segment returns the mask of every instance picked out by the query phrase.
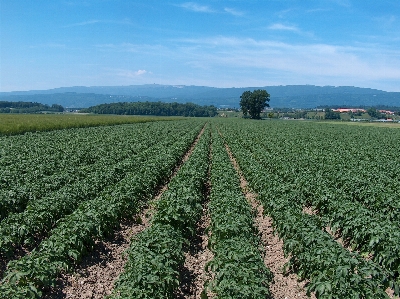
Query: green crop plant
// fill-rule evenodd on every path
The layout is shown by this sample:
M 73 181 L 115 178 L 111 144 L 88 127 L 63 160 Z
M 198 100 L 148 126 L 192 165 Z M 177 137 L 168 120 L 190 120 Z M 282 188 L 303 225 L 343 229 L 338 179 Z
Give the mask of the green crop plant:
M 266 212 L 273 218 L 275 230 L 283 240 L 285 254 L 292 256 L 286 268 L 297 273 L 301 279 L 309 279 L 308 292 L 315 292 L 317 298 L 388 298 L 385 291 L 389 286 L 398 295 L 397 269 L 393 259 L 388 254 L 387 261 L 391 259 L 393 268 L 385 266 L 384 259 L 371 261 L 356 252 L 351 252 L 338 243 L 325 230 L 326 220 L 318 215 L 308 215 L 303 212 L 303 208 L 314 203 L 335 188 L 340 190 L 339 180 L 327 180 L 326 177 L 339 176 L 343 169 L 349 169 L 345 164 L 355 165 L 354 154 L 368 147 L 364 135 L 362 139 L 357 128 L 348 129 L 350 136 L 341 137 L 342 132 L 333 127 L 310 123 L 292 123 L 270 122 L 259 125 L 254 123 L 246 124 L 220 123 L 222 134 L 232 150 L 252 188 L 259 193 Z M 371 205 L 370 200 L 359 197 L 352 201 L 353 207 L 365 207 L 365 214 L 357 214 L 354 209 L 341 212 L 337 218 L 341 221 L 345 217 L 354 219 L 345 230 L 357 233 L 356 222 L 362 223 L 367 209 L 376 213 L 386 210 L 382 202 Z M 381 158 L 393 158 L 394 154 L 381 148 L 382 155 L 378 155 L 379 151 L 371 147 L 368 154 L 370 165 L 379 165 L 372 159 L 371 152 L 375 151 L 377 160 L 384 164 L 390 162 Z M 339 212 L 340 202 L 351 202 L 350 197 L 343 201 L 339 200 L 337 205 L 332 203 L 338 199 L 332 195 L 327 202 L 321 201 L 317 211 L 323 214 L 329 206 L 335 206 Z M 378 175 L 374 173 L 373 176 L 381 181 L 385 179 L 392 183 L 393 173 Z M 394 229 L 386 226 L 388 239 L 397 237 Z M 346 162 L 335 163 L 342 153 L 342 149 L 348 156 Z M 385 214 L 374 217 L 385 223 Z M 366 173 L 364 183 L 371 178 L 371 174 Z M 358 143 L 359 147 L 352 147 L 347 144 Z M 379 140 L 384 144 L 393 140 Z M 374 182 L 368 183 L 372 191 Z M 377 230 L 373 234 L 377 236 L 381 233 Z M 347 180 L 351 180 L 351 176 L 347 176 Z M 392 188 L 388 188 L 387 192 L 391 192 Z M 328 220 L 330 213 L 326 213 Z M 382 245 L 388 243 L 383 240 Z M 336 138 L 327 138 L 331 135 Z
M 92 200 L 82 202 L 75 211 L 58 222 L 56 227 L 50 233 L 50 237 L 42 241 L 36 250 L 18 260 L 14 260 L 9 263 L 0 287 L 0 298 L 34 298 L 41 295 L 42 289 L 53 285 L 60 271 L 72 269 L 85 253 L 93 248 L 95 240 L 101 239 L 111 232 L 123 217 L 131 217 L 140 210 L 146 201 L 154 194 L 156 187 L 167 179 L 202 127 L 197 125 L 190 133 L 180 137 L 178 141 L 171 146 L 161 148 L 157 153 L 150 151 L 146 153 L 148 157 L 143 157 L 147 167 L 141 167 L 135 172 L 130 174 L 111 188 L 105 190 Z
M 195 232 L 196 224 L 202 215 L 202 203 L 204 199 L 204 190 L 207 177 L 210 142 L 210 131 L 208 126 L 200 139 L 188 161 L 186 161 L 169 184 L 168 188 L 156 204 L 155 211 L 150 227 L 133 238 L 131 245 L 127 252 L 128 260 L 124 271 L 118 279 L 112 298 L 173 298 L 180 282 L 179 268 L 183 266 L 185 260 L 184 251 Z
M 265 266 L 262 257 L 261 245 L 257 230 L 254 225 L 254 213 L 241 191 L 239 178 L 230 160 L 221 138 L 214 126 L 213 131 L 211 174 L 211 190 L 209 208 L 211 220 L 209 246 L 215 257 L 206 265 L 206 270 L 211 271 L 216 277 L 207 283 L 203 296 L 205 298 L 208 290 L 216 294 L 216 298 L 266 298 L 270 294 L 269 285 L 272 280 L 272 273 Z

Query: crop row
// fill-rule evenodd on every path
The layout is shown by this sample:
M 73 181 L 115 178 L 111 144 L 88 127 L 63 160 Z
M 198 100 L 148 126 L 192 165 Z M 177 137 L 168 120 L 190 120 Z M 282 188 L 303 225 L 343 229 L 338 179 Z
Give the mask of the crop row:
M 208 161 L 210 142 L 210 130 L 208 126 L 196 146 L 192 154 L 168 185 L 168 189 L 161 197 L 155 205 L 155 210 L 150 227 L 133 238 L 131 245 L 128 251 L 128 261 L 123 272 L 117 282 L 112 298 L 174 298 L 174 293 L 180 284 L 179 271 L 185 261 L 184 250 L 195 232 L 196 224 L 202 213 L 202 203 L 204 199 L 205 184 L 207 179 Z
M 124 160 L 114 165 L 100 165 L 81 180 L 50 193 L 42 198 L 30 202 L 25 211 L 17 214 L 11 214 L 0 223 L 0 254 L 8 256 L 13 254 L 15 248 L 21 245 L 25 245 L 32 246 L 36 244 L 35 239 L 40 239 L 46 236 L 59 219 L 73 212 L 77 206 L 81 202 L 93 199 L 103 190 L 106 192 L 113 189 L 113 185 L 128 175 L 138 171 L 142 168 L 146 167 L 148 156 L 162 152 L 165 147 L 170 147 L 185 134 L 192 136 L 198 131 L 198 127 L 186 133 L 187 130 L 182 127 L 173 133 L 159 143 L 138 154 Z M 147 138 L 152 139 L 150 133 Z
M 230 160 L 221 138 L 214 127 L 213 133 L 211 174 L 211 190 L 209 208 L 211 220 L 209 245 L 214 255 L 213 259 L 206 266 L 214 275 L 214 279 L 208 282 L 207 288 L 219 298 L 266 298 L 269 294 L 269 285 L 272 280 L 272 274 L 263 262 L 261 244 L 258 231 L 254 225 L 254 212 L 241 191 L 239 178 Z
M 284 241 L 285 253 L 292 255 L 287 267 L 297 272 L 299 276 L 310 280 L 308 291 L 315 291 L 318 298 L 388 298 L 384 290 L 388 287 L 392 287 L 398 294 L 398 286 L 393 272 L 383 269 L 373 262 L 366 260 L 358 254 L 349 252 L 324 231 L 324 224 L 319 217 L 308 215 L 302 212 L 303 205 L 309 201 L 313 193 L 312 184 L 319 179 L 318 172 L 315 178 L 305 162 L 310 162 L 308 148 L 294 148 L 296 141 L 289 138 L 287 132 L 280 132 L 283 136 L 276 135 L 250 125 L 242 129 L 253 133 L 247 134 L 255 139 L 250 144 L 240 136 L 246 136 L 236 128 L 223 126 L 223 133 L 232 149 L 252 187 L 260 194 L 260 198 L 266 210 L 273 217 L 275 229 Z M 303 168 L 298 167 L 297 160 L 303 159 Z M 270 128 L 264 127 L 266 129 L 273 129 L 274 122 Z M 304 176 L 308 174 L 308 181 Z M 300 133 L 298 128 L 296 133 Z
M 132 125 L 109 127 L 89 128 L 62 130 L 47 132 L 29 133 L 24 135 L 4 137 L 0 138 L 1 149 L 0 156 L 0 165 L 3 171 L 0 175 L 0 185 L 4 191 L 15 186 L 23 185 L 28 181 L 39 180 L 54 173 L 58 173 L 63 169 L 73 166 L 84 165 L 89 165 L 111 152 L 119 151 L 126 152 L 132 149 L 132 145 L 129 141 L 141 138 L 141 131 L 148 131 L 151 127 L 160 128 L 157 124 L 138 124 Z
M 355 202 L 347 200 L 340 196 L 336 196 L 333 190 L 327 190 L 324 196 L 311 198 L 309 202 L 318 212 L 326 226 L 330 227 L 332 231 L 342 238 L 354 250 L 359 251 L 385 269 L 391 272 L 394 278 L 399 276 L 400 272 L 400 232 L 399 225 L 377 214 Z
M 344 174 L 341 165 L 334 159 L 321 163 L 317 162 L 326 158 L 316 157 L 315 153 L 309 150 L 295 151 L 295 140 L 283 156 L 274 155 L 275 149 L 268 145 L 272 150 L 266 153 L 265 148 L 269 141 L 270 136 L 259 136 L 251 146 L 247 146 L 252 153 L 267 169 L 273 167 L 273 173 L 286 182 L 294 185 L 297 192 L 297 202 L 300 208 L 305 205 L 312 205 L 324 221 L 325 226 L 329 226 L 340 236 L 355 249 L 360 251 L 382 267 L 392 273 L 393 280 L 400 275 L 400 234 L 398 221 L 394 222 L 387 215 L 386 210 L 371 207 L 369 195 L 352 199 L 353 192 L 348 195 L 347 188 L 355 180 L 351 177 L 345 176 L 350 183 L 343 184 L 347 187 L 342 188 L 343 179 L 336 179 Z M 370 182 L 367 186 L 372 193 L 375 189 L 374 182 Z M 398 204 L 398 200 L 393 199 L 392 207 Z M 363 172 L 359 173 L 356 180 L 360 180 Z M 310 157 L 314 159 L 314 163 L 309 163 Z M 345 145 L 341 145 L 337 148 L 345 148 Z M 384 157 L 387 149 L 381 153 Z M 313 140 L 314 145 L 320 140 Z M 384 192 L 381 197 L 388 196 Z M 331 156 L 326 151 L 325 156 Z M 286 164 L 290 167 L 282 167 Z M 349 164 L 354 163 L 347 160 Z M 367 181 L 366 177 L 362 178 Z
M 25 174 L 19 174 L 21 167 L 7 167 L 2 174 L 8 173 L 7 182 L 8 188 L 3 188 L 0 192 L 0 220 L 7 216 L 10 212 L 14 213 L 23 211 L 29 201 L 39 199 L 44 196 L 51 197 L 51 192 L 57 191 L 66 185 L 72 189 L 71 185 L 91 175 L 96 176 L 105 169 L 123 160 L 128 159 L 156 143 L 156 140 L 165 138 L 171 129 L 154 124 L 150 125 L 116 127 L 113 134 L 103 128 L 99 129 L 96 135 L 96 130 L 79 130 L 78 138 L 72 149 L 68 147 L 71 141 L 64 142 L 59 139 L 56 147 L 62 154 L 55 153 L 45 148 L 51 148 L 54 141 L 42 142 L 42 152 L 37 151 L 33 159 L 27 156 L 24 158 L 27 164 L 24 170 Z M 44 164 L 48 167 L 46 159 L 51 155 L 53 161 L 64 159 L 63 165 L 58 164 L 51 174 L 47 175 L 46 171 L 41 172 L 40 167 Z M 82 140 L 82 136 L 89 133 L 97 138 L 90 143 Z M 66 132 L 53 132 L 46 135 L 64 135 L 65 140 Z M 171 123 L 175 130 L 179 130 L 178 121 L 175 125 Z M 13 180 L 14 186 L 9 184 L 9 180 Z M 24 135 L 18 139 L 26 139 Z M 68 193 L 67 189 L 62 193 Z M 113 136 L 112 141 L 109 135 Z M 62 151 L 62 147 L 67 148 Z
M 400 197 L 400 165 L 397 148 L 400 141 L 400 131 L 387 128 L 362 127 L 341 125 L 329 125 L 325 123 L 277 122 L 266 122 L 259 124 L 250 124 L 238 128 L 243 143 L 251 148 L 252 152 L 261 159 L 273 160 L 268 166 L 273 171 L 277 170 L 282 172 L 281 165 L 285 165 L 284 170 L 288 175 L 307 173 L 314 182 L 320 182 L 326 189 L 335 190 L 336 196 L 352 201 L 358 202 L 373 212 L 395 222 L 400 216 L 400 201 L 396 200 Z
M 136 214 L 154 193 L 157 186 L 167 179 L 171 174 L 174 168 L 195 138 L 200 129 L 199 128 L 188 134 L 180 137 L 179 141 L 171 146 L 165 146 L 155 151 L 146 151 L 147 157 L 143 157 L 146 167 L 139 167 L 135 172 L 131 173 L 111 188 L 107 189 L 94 199 L 82 202 L 75 211 L 58 222 L 56 227 L 51 231 L 49 237 L 40 243 L 37 249 L 20 259 L 9 262 L 0 289 L 0 298 L 35 298 L 41 295 L 41 290 L 52 285 L 60 272 L 69 270 L 79 261 L 86 252 L 92 249 L 96 240 L 104 238 L 118 224 L 122 217 L 131 217 Z

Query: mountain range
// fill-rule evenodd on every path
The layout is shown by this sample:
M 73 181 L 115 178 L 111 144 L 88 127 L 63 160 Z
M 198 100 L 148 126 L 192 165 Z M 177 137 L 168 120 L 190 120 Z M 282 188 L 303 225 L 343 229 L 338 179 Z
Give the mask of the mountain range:
M 46 90 L 19 91 L 9 92 L 0 92 L 0 101 L 18 101 L 37 102 L 50 105 L 57 104 L 72 108 L 83 108 L 105 103 L 147 101 L 177 102 L 182 103 L 191 102 L 201 105 L 213 105 L 219 108 L 238 108 L 241 94 L 246 90 L 265 89 L 270 95 L 270 106 L 274 108 L 315 108 L 319 106 L 374 106 L 378 105 L 393 106 L 400 106 L 400 92 L 390 92 L 374 89 L 349 86 L 330 86 L 296 85 L 276 86 L 229 88 L 221 88 L 202 86 L 168 85 L 148 84 L 144 85 L 81 87 L 64 87 Z

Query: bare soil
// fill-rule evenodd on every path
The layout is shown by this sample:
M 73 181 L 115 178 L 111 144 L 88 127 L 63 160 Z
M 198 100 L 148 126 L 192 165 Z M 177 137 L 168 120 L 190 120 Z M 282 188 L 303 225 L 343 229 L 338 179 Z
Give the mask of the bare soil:
M 304 207 L 303 208 L 303 213 L 306 214 L 310 215 L 312 216 L 317 214 L 315 210 L 314 211 L 312 207 L 308 207 L 306 206 Z
M 226 144 L 226 148 L 232 162 L 240 177 L 240 181 L 241 187 L 246 198 L 257 213 L 256 214 L 255 222 L 261 236 L 261 240 L 265 249 L 264 263 L 274 275 L 274 280 L 269 286 L 272 298 L 275 299 L 283 299 L 296 298 L 303 299 L 310 298 L 315 299 L 315 295 L 311 292 L 311 297 L 308 297 L 306 293 L 305 286 L 308 281 L 299 281 L 297 275 L 293 273 L 284 275 L 283 270 L 284 265 L 289 259 L 284 256 L 283 247 L 283 243 L 274 232 L 272 224 L 272 219 L 264 214 L 263 208 L 257 199 L 257 194 L 250 190 L 248 183 L 240 169 L 238 164 L 228 146 Z
M 175 295 L 179 299 L 201 299 L 201 295 L 204 290 L 205 283 L 213 278 L 213 274 L 205 269 L 206 264 L 213 259 L 213 254 L 208 247 L 208 241 L 212 232 L 206 229 L 210 228 L 211 220 L 208 211 L 208 204 L 211 190 L 210 171 L 210 167 L 208 170 L 208 180 L 205 187 L 203 209 L 202 216 L 200 220 L 197 224 L 195 236 L 190 241 L 190 245 L 185 255 L 185 260 L 183 268 L 181 270 L 181 283 L 178 290 Z M 207 291 L 208 298 L 213 298 L 215 295 Z M 211 162 L 212 154 L 210 149 L 209 160 Z
M 75 271 L 75 273 L 62 273 L 57 282 L 55 287 L 48 292 L 42 297 L 46 299 L 77 298 L 93 298 L 97 299 L 104 298 L 105 295 L 110 295 L 113 289 L 114 282 L 122 271 L 126 262 L 126 258 L 123 254 L 126 249 L 128 249 L 132 236 L 144 230 L 149 224 L 149 218 L 146 217 L 147 209 L 137 218 L 137 224 L 133 221 L 126 221 L 120 224 L 120 228 L 111 237 L 104 241 L 98 241 L 94 250 L 91 254 L 85 257 Z
M 124 253 L 129 247 L 132 237 L 147 228 L 151 223 L 151 216 L 154 212 L 154 207 L 153 203 L 159 199 L 168 188 L 168 182 L 176 175 L 183 163 L 188 160 L 205 129 L 205 125 L 186 154 L 184 156 L 179 164 L 174 170 L 167 183 L 157 188 L 156 194 L 148 207 L 133 220 L 126 220 L 121 223 L 119 229 L 115 230 L 112 236 L 102 241 L 97 241 L 94 250 L 81 261 L 74 273 L 62 273 L 58 279 L 55 287 L 45 292 L 43 298 L 48 299 L 80 298 L 83 299 L 99 299 L 111 294 L 115 282 L 124 269 L 127 259 Z

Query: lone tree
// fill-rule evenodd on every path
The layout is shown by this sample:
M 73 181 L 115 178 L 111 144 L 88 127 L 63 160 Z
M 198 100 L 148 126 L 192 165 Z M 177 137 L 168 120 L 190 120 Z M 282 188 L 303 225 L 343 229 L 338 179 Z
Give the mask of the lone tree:
M 266 92 L 268 91 L 264 90 L 259 89 L 257 90 L 252 91 L 254 92 L 249 91 L 245 91 L 240 97 L 241 98 L 240 102 L 240 106 L 244 116 L 248 116 L 246 115 L 249 114 L 251 119 L 260 119 L 260 114 L 265 107 L 269 107 L 269 105 L 270 104 L 266 103 L 270 101 L 270 95 Z

